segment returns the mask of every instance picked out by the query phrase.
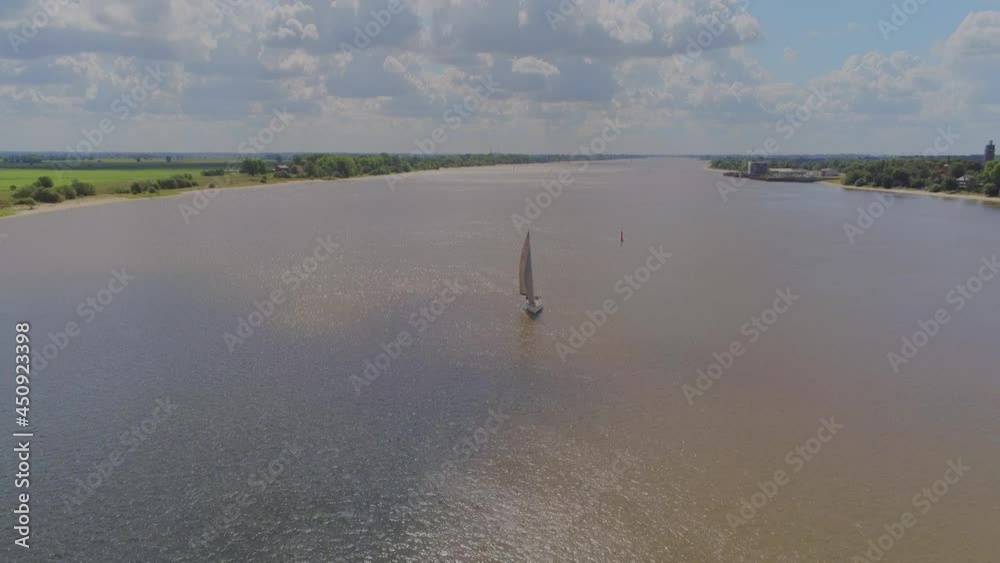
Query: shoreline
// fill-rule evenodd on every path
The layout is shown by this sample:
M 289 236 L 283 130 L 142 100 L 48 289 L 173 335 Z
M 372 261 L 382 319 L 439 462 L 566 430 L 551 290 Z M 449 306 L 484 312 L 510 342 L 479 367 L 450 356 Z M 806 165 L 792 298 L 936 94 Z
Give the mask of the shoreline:
M 979 202 L 996 205 L 1000 205 L 1000 198 L 990 197 L 985 195 L 972 193 L 950 192 L 933 192 L 910 188 L 900 188 L 890 189 L 877 187 L 861 186 L 847 186 L 831 181 L 820 181 L 820 183 L 838 187 L 845 190 L 884 193 L 899 195 L 916 195 L 931 196 L 946 199 L 954 199 Z
M 162 191 L 155 195 L 134 196 L 127 194 L 103 194 L 70 200 L 53 204 L 39 203 L 33 208 L 14 206 L 0 210 L 0 221 L 16 217 L 29 216 L 103 205 L 176 197 L 184 194 L 211 189 L 205 185 L 174 190 Z M 431 173 L 453 170 L 465 170 L 469 169 L 526 166 L 530 166 L 568 162 L 573 161 L 551 161 L 539 163 L 511 164 L 497 164 L 489 166 L 471 166 L 449 167 L 431 170 L 419 170 L 396 174 L 372 175 L 330 179 L 318 178 L 297 178 L 284 181 L 270 181 L 266 184 L 250 183 L 244 185 L 219 187 L 215 189 L 226 190 L 267 189 L 300 184 L 320 182 L 347 182 L 382 177 L 406 177 L 411 175 Z
M 818 180 L 813 184 L 824 184 L 846 190 L 885 193 L 899 195 L 912 195 L 931 196 L 946 199 L 956 199 L 969 201 L 973 201 L 1000 206 L 1000 198 L 996 198 L 974 193 L 930 192 L 930 191 L 907 188 L 901 188 L 889 189 L 877 187 L 861 186 L 848 186 L 841 184 L 839 179 L 826 179 Z M 734 172 L 731 170 L 712 168 L 710 165 L 706 165 L 704 170 L 717 173 Z
M 133 196 L 125 194 L 103 194 L 70 200 L 52 204 L 42 203 L 37 204 L 32 208 L 27 208 L 23 206 L 13 206 L 0 211 L 7 211 L 7 214 L 0 214 L 0 221 L 16 217 L 30 216 L 110 204 L 158 199 L 175 197 L 196 191 L 212 189 L 205 186 L 198 186 L 174 190 L 162 191 L 155 195 Z M 213 189 L 224 190 L 237 189 L 247 189 L 261 187 L 276 187 L 313 181 L 324 181 L 326 180 L 302 179 L 296 179 L 283 182 L 270 182 L 266 184 L 250 184 L 235 186 L 218 187 Z

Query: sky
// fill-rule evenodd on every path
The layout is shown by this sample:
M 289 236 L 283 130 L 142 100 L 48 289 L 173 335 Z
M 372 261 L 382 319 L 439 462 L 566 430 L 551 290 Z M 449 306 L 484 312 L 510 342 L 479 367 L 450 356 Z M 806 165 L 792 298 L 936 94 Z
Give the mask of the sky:
M 1000 0 L 466 0 L 3 0 L 0 9 L 0 114 L 8 132 L 0 140 L 3 151 L 140 152 L 318 152 L 468 152 L 573 153 L 585 148 L 611 153 L 682 154 L 755 153 L 975 154 L 1000 134 Z M 608 143 L 594 143 L 611 126 L 619 133 Z

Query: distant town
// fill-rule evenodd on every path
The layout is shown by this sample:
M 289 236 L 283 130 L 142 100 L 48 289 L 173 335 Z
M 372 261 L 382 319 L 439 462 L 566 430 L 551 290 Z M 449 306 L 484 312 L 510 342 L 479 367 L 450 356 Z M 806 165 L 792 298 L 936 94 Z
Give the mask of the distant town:
M 711 161 L 711 168 L 723 171 L 728 176 L 775 182 L 803 182 L 836 181 L 846 186 L 891 189 L 908 189 L 939 193 L 965 193 L 994 198 L 1000 196 L 1000 161 L 996 160 L 995 142 L 991 140 L 985 147 L 982 157 L 942 156 L 875 157 L 854 156 L 820 158 L 814 157 L 783 157 L 766 160 L 738 158 L 716 158 Z

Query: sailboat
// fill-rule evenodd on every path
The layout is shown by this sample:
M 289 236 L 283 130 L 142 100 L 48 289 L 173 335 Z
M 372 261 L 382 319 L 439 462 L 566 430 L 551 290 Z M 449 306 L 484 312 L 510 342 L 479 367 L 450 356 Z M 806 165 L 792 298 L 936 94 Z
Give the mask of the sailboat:
M 525 311 L 531 316 L 539 315 L 543 308 L 543 304 L 541 298 L 534 293 L 532 265 L 530 238 L 530 231 L 527 235 L 521 252 L 519 277 L 520 285 L 520 294 L 526 297 L 527 301 L 525 307 Z

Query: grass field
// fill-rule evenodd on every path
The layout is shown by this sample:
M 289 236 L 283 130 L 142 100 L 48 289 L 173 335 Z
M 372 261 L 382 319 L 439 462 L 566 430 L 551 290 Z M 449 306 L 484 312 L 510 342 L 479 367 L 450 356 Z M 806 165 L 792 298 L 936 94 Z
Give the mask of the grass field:
M 32 169 L 0 169 L 0 187 L 8 187 L 13 184 L 19 187 L 32 184 L 41 176 L 48 176 L 52 178 L 56 185 L 69 184 L 75 179 L 84 182 L 92 183 L 101 191 L 101 187 L 119 185 L 129 186 L 133 181 L 150 180 L 165 178 L 178 174 L 188 173 L 199 177 L 203 168 L 188 168 L 184 169 L 115 170 L 54 170 Z
M 12 192 L 8 186 L 15 185 L 19 187 L 33 184 L 41 176 L 50 176 L 57 186 L 71 183 L 73 179 L 94 184 L 98 195 L 127 193 L 130 185 L 137 181 L 165 179 L 179 174 L 190 173 L 202 188 L 212 183 L 221 188 L 259 184 L 259 179 L 243 174 L 228 174 L 224 176 L 201 176 L 202 171 L 211 168 L 220 168 L 216 162 L 216 166 L 201 168 L 172 168 L 121 170 L 58 170 L 37 168 L 29 169 L 0 168 L 0 203 L 13 201 Z M 279 179 L 269 178 L 269 183 L 281 182 Z M 172 191 L 166 191 L 161 195 L 167 195 Z
M 14 199 L 10 186 L 30 186 L 41 176 L 49 176 L 56 186 L 67 185 L 76 180 L 93 184 L 98 196 L 117 194 L 123 197 L 137 198 L 144 197 L 162 197 L 181 192 L 185 190 L 163 190 L 159 192 L 136 195 L 129 194 L 129 188 L 133 182 L 164 179 L 180 174 L 190 174 L 199 185 L 195 189 L 208 188 L 211 183 L 220 188 L 229 188 L 260 185 L 260 178 L 244 174 L 227 174 L 223 176 L 201 176 L 203 170 L 223 168 L 225 164 L 215 161 L 205 162 L 206 166 L 194 168 L 158 168 L 95 170 L 56 170 L 39 167 L 25 168 L 0 168 L 0 217 L 13 214 L 22 207 L 8 207 Z M 272 184 L 287 182 L 292 179 L 279 179 L 268 175 L 267 183 Z
M 91 160 L 69 161 L 70 165 L 66 166 L 67 171 L 78 170 L 95 170 L 108 169 L 121 170 L 144 169 L 170 169 L 197 168 L 201 169 L 216 168 L 225 168 L 228 163 L 238 162 L 238 158 L 234 160 L 197 158 L 175 159 L 168 163 L 163 159 L 143 159 L 138 162 L 134 159 L 124 158 L 108 158 L 97 160 Z M 57 165 L 65 162 L 49 161 L 38 162 L 33 164 L 4 161 L 0 163 L 0 168 L 35 170 L 53 170 Z

